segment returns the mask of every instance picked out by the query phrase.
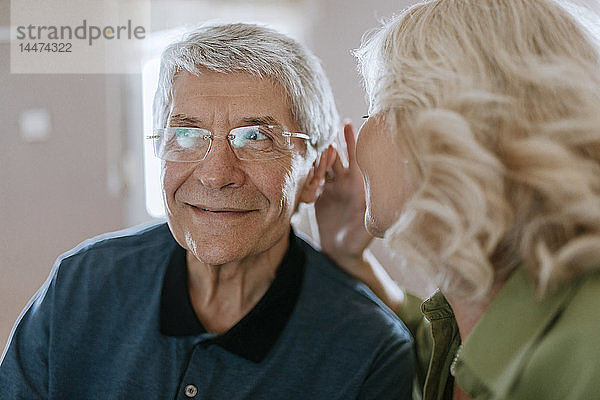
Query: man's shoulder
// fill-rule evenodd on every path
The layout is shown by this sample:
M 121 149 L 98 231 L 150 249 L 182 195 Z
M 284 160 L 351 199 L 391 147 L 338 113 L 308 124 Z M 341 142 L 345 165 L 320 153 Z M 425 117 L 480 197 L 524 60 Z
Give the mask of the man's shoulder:
M 67 273 L 76 273 L 110 274 L 116 269 L 123 272 L 127 271 L 128 267 L 144 267 L 148 269 L 160 259 L 169 257 L 174 246 L 175 242 L 166 223 L 160 222 L 149 223 L 113 232 L 103 234 L 87 240 L 81 243 L 73 249 L 60 256 L 56 262 L 55 269 L 63 275 Z
M 303 290 L 304 294 L 314 306 L 319 308 L 319 313 L 335 313 L 339 315 L 351 315 L 353 320 L 369 322 L 374 330 L 379 325 L 394 332 L 400 332 L 404 335 L 408 335 L 408 331 L 400 319 L 363 283 L 351 276 L 341 269 L 323 253 L 317 250 L 310 244 L 303 240 L 298 240 L 306 256 L 306 269 Z
M 344 271 L 339 267 L 326 255 L 315 248 L 309 242 L 300 237 L 298 241 L 306 257 L 306 270 L 308 283 L 312 284 L 316 286 L 315 290 L 325 291 L 329 291 L 333 289 L 338 290 L 337 294 L 344 297 L 344 302 L 353 301 L 363 302 L 377 308 L 385 307 L 381 301 L 377 298 L 367 286 Z
M 142 252 L 148 248 L 159 246 L 174 242 L 166 223 L 162 221 L 154 221 L 148 223 L 116 231 L 105 233 L 86 240 L 81 243 L 71 250 L 61 255 L 58 260 L 81 257 L 91 252 L 104 252 L 108 253 L 121 250 L 128 248 Z

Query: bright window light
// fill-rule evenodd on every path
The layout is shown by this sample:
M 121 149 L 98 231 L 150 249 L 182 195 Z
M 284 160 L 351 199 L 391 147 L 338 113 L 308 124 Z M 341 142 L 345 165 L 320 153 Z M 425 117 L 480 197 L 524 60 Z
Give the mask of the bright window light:
M 160 160 L 154 156 L 152 142 L 151 140 L 144 140 L 144 175 L 146 199 L 146 209 L 149 215 L 156 218 L 164 216 L 165 212 L 162 197 L 160 179 Z M 153 127 L 152 116 L 152 105 L 153 99 L 157 86 L 160 62 L 160 58 L 158 57 L 147 61 L 143 67 L 142 73 L 143 91 L 143 127 L 144 137 L 151 135 Z

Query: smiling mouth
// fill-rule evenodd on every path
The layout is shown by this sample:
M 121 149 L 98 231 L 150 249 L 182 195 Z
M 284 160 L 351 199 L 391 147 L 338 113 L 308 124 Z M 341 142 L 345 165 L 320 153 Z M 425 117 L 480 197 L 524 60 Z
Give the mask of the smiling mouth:
M 245 214 L 250 213 L 255 211 L 257 210 L 237 209 L 217 209 L 207 208 L 199 206 L 189 205 L 193 208 L 202 212 L 204 212 L 216 214 Z

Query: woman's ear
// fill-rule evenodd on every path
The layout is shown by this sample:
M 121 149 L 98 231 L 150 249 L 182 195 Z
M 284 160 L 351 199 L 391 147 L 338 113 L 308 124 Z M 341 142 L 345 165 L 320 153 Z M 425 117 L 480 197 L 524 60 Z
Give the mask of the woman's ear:
M 327 170 L 332 166 L 337 156 L 337 152 L 331 144 L 321 155 L 318 160 L 314 162 L 309 172 L 300 196 L 300 201 L 306 203 L 311 203 L 315 201 L 319 192 L 319 189 L 323 186 Z

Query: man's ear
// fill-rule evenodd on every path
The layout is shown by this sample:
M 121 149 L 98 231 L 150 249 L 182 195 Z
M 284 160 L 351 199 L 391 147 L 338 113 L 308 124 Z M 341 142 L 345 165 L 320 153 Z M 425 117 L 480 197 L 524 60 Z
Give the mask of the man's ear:
M 323 186 L 326 172 L 333 164 L 337 155 L 334 148 L 331 144 L 321 155 L 319 158 L 318 163 L 315 161 L 309 172 L 304 184 L 299 200 L 305 203 L 311 203 L 315 201 L 320 188 Z

